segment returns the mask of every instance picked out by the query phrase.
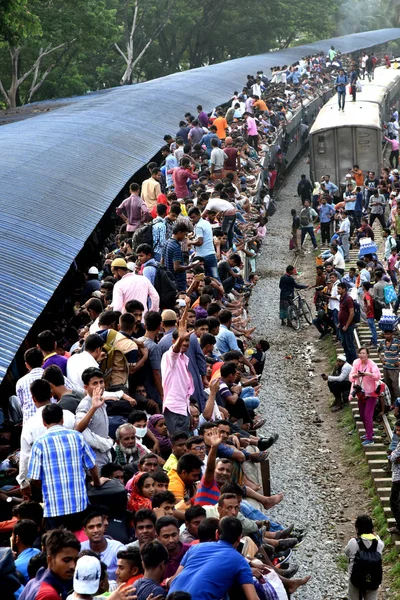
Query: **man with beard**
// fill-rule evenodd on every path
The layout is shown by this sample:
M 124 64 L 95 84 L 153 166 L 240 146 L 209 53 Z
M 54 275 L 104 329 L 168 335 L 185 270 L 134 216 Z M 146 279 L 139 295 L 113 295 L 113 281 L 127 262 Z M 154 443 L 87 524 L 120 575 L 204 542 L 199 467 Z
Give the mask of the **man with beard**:
M 128 423 L 119 426 L 115 433 L 116 441 L 112 450 L 115 452 L 115 461 L 123 466 L 132 463 L 137 463 L 140 458 L 148 453 L 145 447 L 136 440 L 136 430 L 134 426 Z
M 61 600 L 65 600 L 72 587 L 72 581 L 81 545 L 74 534 L 64 529 L 54 529 L 47 534 L 46 539 L 46 550 L 48 569 L 40 568 L 35 578 L 29 582 L 20 596 L 20 600 Z

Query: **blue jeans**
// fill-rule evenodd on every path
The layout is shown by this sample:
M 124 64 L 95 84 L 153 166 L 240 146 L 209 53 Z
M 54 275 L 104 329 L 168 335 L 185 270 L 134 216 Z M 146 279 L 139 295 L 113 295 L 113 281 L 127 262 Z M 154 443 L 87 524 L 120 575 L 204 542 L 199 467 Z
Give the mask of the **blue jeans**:
M 340 328 L 341 341 L 346 357 L 347 362 L 351 364 L 356 360 L 357 356 L 354 341 L 354 326 L 352 323 L 346 331 Z
M 395 432 L 395 430 L 394 429 L 391 442 L 389 448 L 391 451 L 395 450 L 399 441 L 400 441 L 399 438 Z
M 346 92 L 339 92 L 338 90 L 338 105 L 340 110 L 340 108 L 344 109 L 345 105 L 345 102 Z
M 367 322 L 371 332 L 371 343 L 375 346 L 377 346 L 377 333 L 375 325 L 375 319 L 373 318 L 367 318 Z
M 217 265 L 217 259 L 215 254 L 211 255 L 210 255 L 203 257 L 204 261 L 205 275 L 208 276 L 212 277 L 220 281 Z
M 307 234 L 307 233 L 310 235 L 312 243 L 315 250 L 317 247 L 317 242 L 316 240 L 313 226 L 309 226 L 311 227 L 302 227 L 301 230 L 301 245 L 302 245 Z
M 280 531 L 284 529 L 283 526 L 270 520 L 267 515 L 255 508 L 247 501 L 243 499 L 240 504 L 240 512 L 247 518 L 254 520 L 268 520 L 270 523 L 270 532 Z
M 250 386 L 246 386 L 248 387 L 243 388 L 240 397 L 243 399 L 247 409 L 251 410 L 255 410 L 259 406 L 260 402 L 259 398 L 254 395 L 254 389 Z

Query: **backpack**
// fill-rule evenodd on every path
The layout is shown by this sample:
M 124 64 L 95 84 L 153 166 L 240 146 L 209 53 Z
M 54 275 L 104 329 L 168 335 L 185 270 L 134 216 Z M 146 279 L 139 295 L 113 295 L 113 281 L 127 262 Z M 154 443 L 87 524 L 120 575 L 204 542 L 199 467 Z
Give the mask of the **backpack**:
M 148 244 L 153 250 L 153 238 L 152 223 L 143 226 L 136 230 L 132 238 L 132 248 L 133 252 L 136 252 L 137 247 L 142 244 Z
M 158 266 L 156 269 L 156 273 L 154 282 L 154 286 L 159 295 L 160 299 L 160 310 L 169 309 L 173 309 L 176 303 L 177 289 L 175 281 L 171 272 L 167 270 L 164 266 Z
M 109 329 L 102 350 L 106 353 L 106 357 L 102 360 L 100 364 L 100 368 L 104 375 L 105 388 L 107 388 L 110 383 L 112 369 L 113 365 L 115 348 L 115 339 L 117 334 L 117 330 Z
M 276 201 L 270 198 L 267 210 L 267 216 L 271 217 L 272 216 L 274 215 L 277 209 Z
M 301 210 L 300 215 L 300 224 L 305 227 L 310 225 L 311 221 L 312 221 L 311 216 L 311 209 L 309 208 L 305 208 Z
M 382 581 L 382 555 L 377 550 L 378 542 L 377 538 L 373 540 L 370 549 L 366 547 L 362 539 L 358 537 L 357 541 L 359 548 L 354 558 L 353 569 L 350 577 L 350 581 L 354 587 L 360 590 L 377 590 Z
M 360 323 L 361 317 L 361 310 L 360 305 L 357 301 L 353 300 L 354 310 L 354 314 L 353 323 L 356 324 Z

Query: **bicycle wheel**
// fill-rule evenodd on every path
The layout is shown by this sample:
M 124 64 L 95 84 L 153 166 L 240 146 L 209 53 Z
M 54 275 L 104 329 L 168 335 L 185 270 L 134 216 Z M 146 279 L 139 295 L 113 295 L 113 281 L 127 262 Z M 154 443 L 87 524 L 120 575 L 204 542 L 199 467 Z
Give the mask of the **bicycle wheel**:
M 291 305 L 290 305 L 287 310 L 287 317 L 289 322 L 293 329 L 298 330 L 300 329 L 300 319 L 297 308 L 295 306 Z
M 305 299 L 301 299 L 301 306 L 302 314 L 307 322 L 307 323 L 311 325 L 312 324 L 313 318 L 311 310 L 308 304 Z

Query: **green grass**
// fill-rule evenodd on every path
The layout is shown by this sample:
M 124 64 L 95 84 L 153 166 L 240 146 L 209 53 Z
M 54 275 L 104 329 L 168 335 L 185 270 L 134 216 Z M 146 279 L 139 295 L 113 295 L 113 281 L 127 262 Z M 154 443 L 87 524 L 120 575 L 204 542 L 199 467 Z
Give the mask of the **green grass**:
M 359 482 L 364 491 L 369 503 L 369 513 L 374 521 L 375 531 L 385 543 L 385 550 L 383 556 L 384 565 L 388 568 L 388 576 L 389 580 L 387 583 L 390 587 L 391 591 L 396 592 L 400 591 L 400 565 L 399 556 L 393 544 L 391 536 L 387 531 L 387 523 L 384 512 L 377 495 L 374 483 L 371 477 L 359 436 L 356 433 L 353 415 L 350 407 L 348 406 L 342 411 L 339 423 L 340 427 L 349 431 L 354 430 L 353 435 L 346 436 L 348 438 L 343 449 L 343 455 L 350 467 L 354 476 Z M 336 354 L 335 347 L 330 336 L 323 340 L 321 345 L 331 367 L 335 364 L 336 358 Z M 347 558 L 342 554 L 337 557 L 337 564 L 339 569 L 347 570 Z

